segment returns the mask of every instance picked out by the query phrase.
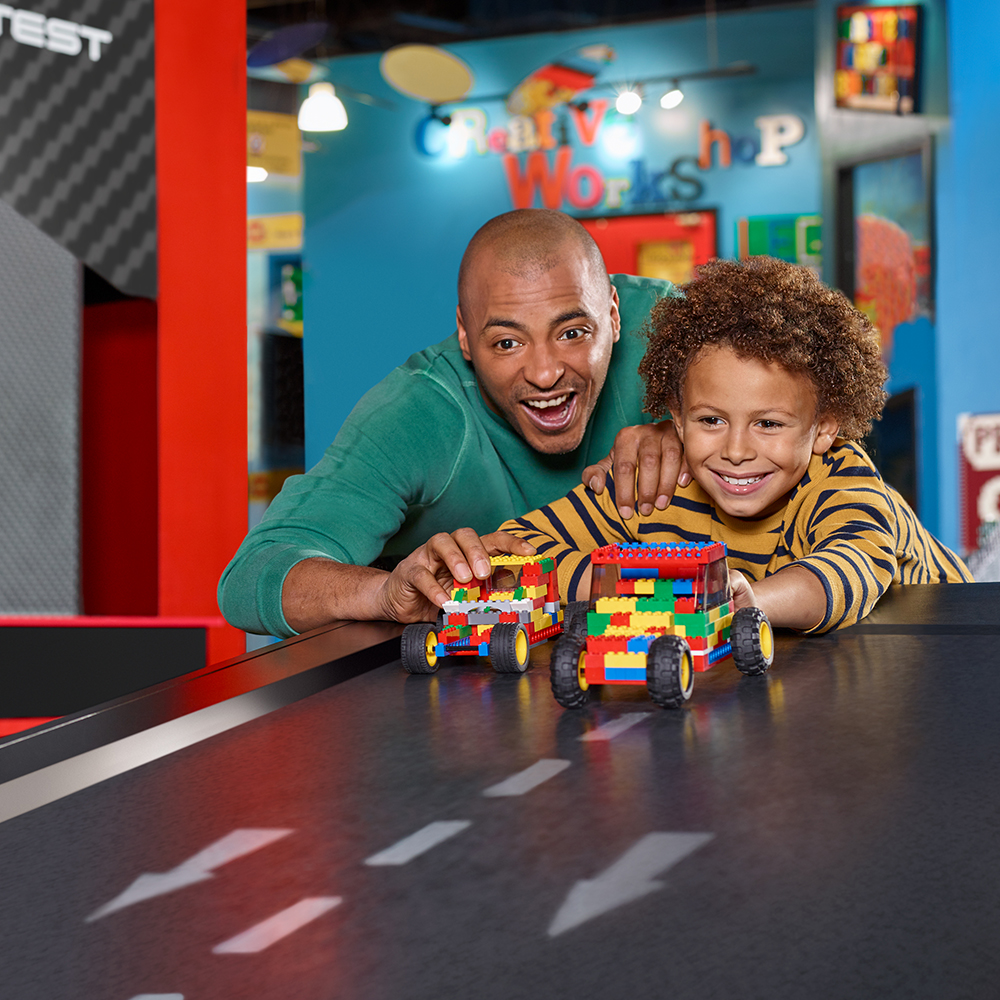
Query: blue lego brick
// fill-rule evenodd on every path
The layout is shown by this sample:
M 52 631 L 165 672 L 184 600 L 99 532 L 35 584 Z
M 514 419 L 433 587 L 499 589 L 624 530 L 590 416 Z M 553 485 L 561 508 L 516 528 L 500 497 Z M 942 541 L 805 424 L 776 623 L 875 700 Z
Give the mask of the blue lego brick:
M 731 643 L 727 641 L 710 650 L 708 658 L 708 662 L 711 664 L 731 654 L 732 648 Z
M 673 592 L 674 596 L 691 596 L 694 594 L 693 583 L 693 579 L 675 579 L 673 583 Z
M 660 571 L 659 568 L 641 567 L 621 567 L 621 576 L 623 579 L 634 578 L 640 579 L 659 578 Z
M 605 678 L 610 681 L 612 680 L 631 681 L 645 683 L 646 679 L 646 671 L 645 667 L 604 667 Z
M 627 642 L 627 651 L 630 652 L 648 653 L 649 646 L 656 636 L 650 635 L 640 635 L 629 638 Z

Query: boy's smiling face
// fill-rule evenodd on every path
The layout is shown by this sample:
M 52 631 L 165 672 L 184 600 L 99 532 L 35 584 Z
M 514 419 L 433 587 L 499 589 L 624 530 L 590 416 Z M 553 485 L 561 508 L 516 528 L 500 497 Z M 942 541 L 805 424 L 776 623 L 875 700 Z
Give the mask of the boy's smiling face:
M 780 510 L 806 470 L 813 454 L 822 454 L 830 448 L 839 429 L 834 419 L 817 413 L 817 394 L 810 380 L 779 365 L 739 356 L 728 346 L 712 345 L 702 348 L 686 372 L 677 428 L 692 475 L 720 509 L 732 517 L 751 518 L 765 517 Z

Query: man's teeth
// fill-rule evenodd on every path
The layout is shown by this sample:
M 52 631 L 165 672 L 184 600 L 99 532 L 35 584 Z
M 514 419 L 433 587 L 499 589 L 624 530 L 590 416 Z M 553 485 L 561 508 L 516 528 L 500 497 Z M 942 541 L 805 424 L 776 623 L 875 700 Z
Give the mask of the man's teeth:
M 763 475 L 747 478 L 737 478 L 720 474 L 721 478 L 729 484 L 742 486 L 747 485 L 761 481 L 764 477 Z
M 525 400 L 525 404 L 537 409 L 541 409 L 559 406 L 566 402 L 569 398 L 569 394 L 564 394 L 549 400 Z

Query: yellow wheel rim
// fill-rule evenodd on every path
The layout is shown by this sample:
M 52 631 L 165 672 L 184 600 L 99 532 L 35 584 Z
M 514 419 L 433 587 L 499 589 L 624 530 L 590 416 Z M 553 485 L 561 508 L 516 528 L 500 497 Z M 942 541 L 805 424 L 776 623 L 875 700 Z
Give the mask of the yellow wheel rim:
M 520 664 L 526 663 L 528 656 L 528 641 L 527 636 L 524 630 L 519 630 L 517 634 L 515 645 L 515 651 L 517 662 Z
M 689 690 L 692 684 L 692 662 L 690 654 L 685 652 L 682 657 L 680 668 L 680 680 L 682 692 Z
M 429 631 L 425 639 L 425 657 L 429 666 L 434 666 L 437 662 L 438 657 L 436 652 L 437 638 L 436 632 Z
M 773 649 L 773 638 L 771 629 L 768 622 L 764 621 L 760 625 L 759 635 L 761 652 L 765 659 L 769 659 L 772 655 Z
M 586 651 L 585 649 L 579 654 L 577 670 L 578 684 L 581 690 L 587 690 L 589 686 L 585 672 L 585 665 Z

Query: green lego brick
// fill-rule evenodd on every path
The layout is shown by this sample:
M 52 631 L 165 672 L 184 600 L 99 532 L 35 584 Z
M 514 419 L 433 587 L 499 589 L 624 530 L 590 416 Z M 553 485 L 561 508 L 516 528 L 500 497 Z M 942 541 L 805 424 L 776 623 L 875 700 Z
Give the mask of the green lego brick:
M 673 579 L 656 579 L 654 582 L 654 591 L 653 598 L 659 600 L 670 601 L 672 608 L 674 599 L 673 586 Z
M 592 611 L 588 611 L 587 616 L 587 633 L 592 636 L 603 635 L 606 630 L 611 624 L 611 614 L 602 614 Z
M 522 600 L 525 598 L 524 587 L 519 585 L 514 591 L 513 596 L 513 600 Z
M 468 600 L 467 595 L 467 589 L 463 588 L 459 588 L 455 593 L 451 600 L 456 601 L 463 602 Z
M 638 598 L 636 604 L 636 612 L 651 612 L 668 613 L 674 610 L 674 600 L 662 600 L 654 596 L 653 598 Z
M 553 559 L 549 558 L 544 558 L 539 561 L 540 567 L 542 572 L 549 572 L 555 569 L 555 564 Z
M 714 634 L 716 630 L 715 623 L 706 621 L 704 614 L 695 613 L 693 614 L 675 614 L 674 619 L 675 625 L 684 627 L 687 636 L 701 636 L 706 637 Z

